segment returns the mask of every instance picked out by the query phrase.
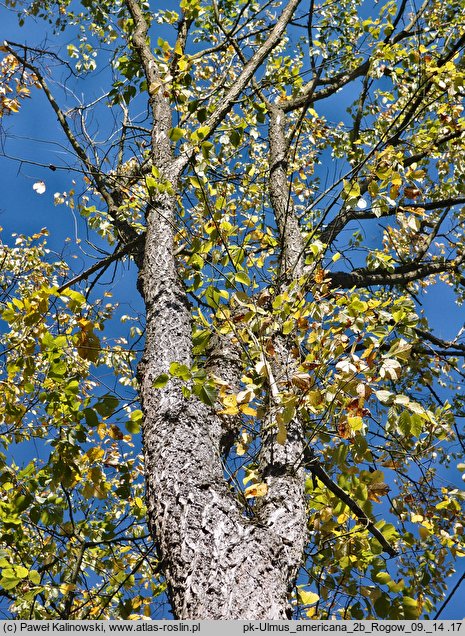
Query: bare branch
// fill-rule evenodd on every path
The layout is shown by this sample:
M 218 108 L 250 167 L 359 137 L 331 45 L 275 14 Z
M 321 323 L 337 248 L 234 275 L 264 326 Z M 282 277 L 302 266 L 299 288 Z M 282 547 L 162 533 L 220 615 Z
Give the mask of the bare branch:
M 97 271 L 109 265 L 113 262 L 126 255 L 131 252 L 138 244 L 142 244 L 146 236 L 142 235 L 139 236 L 131 242 L 127 244 L 121 249 L 116 251 L 112 254 L 105 258 L 100 260 L 95 264 L 77 276 L 71 279 L 57 289 L 57 293 L 61 293 L 66 289 L 86 279 Z
M 445 351 L 441 352 L 436 352 L 442 354 L 442 353 L 446 354 L 449 353 L 450 355 L 465 356 L 465 345 L 463 345 L 454 341 L 446 341 L 437 337 L 429 332 L 419 328 L 415 328 L 414 330 L 421 338 L 430 342 L 435 346 L 439 347 Z
M 67 118 L 50 90 L 46 81 L 39 69 L 27 60 L 26 55 L 22 56 L 8 43 L 5 43 L 5 48 L 20 61 L 20 63 L 30 70 L 37 76 L 39 84 L 43 90 L 46 97 L 54 111 L 65 135 L 74 151 L 83 164 L 87 174 L 93 181 L 98 192 L 107 205 L 109 214 L 120 237 L 125 244 L 135 241 L 137 237 L 136 231 L 125 221 L 118 218 L 118 205 L 115 199 L 115 194 L 118 198 L 119 194 L 117 190 L 113 193 L 107 188 L 106 178 L 102 173 L 90 160 L 85 151 L 79 143 L 69 125 Z M 135 257 L 137 260 L 137 253 Z
M 458 589 L 465 579 L 465 571 L 461 576 L 456 583 L 453 588 L 447 596 L 447 597 L 434 617 L 433 620 L 437 620 L 447 605 L 453 597 L 457 591 Z

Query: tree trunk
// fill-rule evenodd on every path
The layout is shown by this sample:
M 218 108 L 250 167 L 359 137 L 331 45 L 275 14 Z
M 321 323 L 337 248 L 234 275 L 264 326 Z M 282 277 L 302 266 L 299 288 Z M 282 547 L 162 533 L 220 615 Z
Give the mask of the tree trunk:
M 175 201 L 173 196 L 153 203 L 147 216 L 148 226 L 143 267 L 140 272 L 140 287 L 146 303 L 147 317 L 145 353 L 139 370 L 141 402 L 144 413 L 144 446 L 146 470 L 148 516 L 152 533 L 160 549 L 175 617 L 181 619 L 276 619 L 289 618 L 289 598 L 302 558 L 305 533 L 305 505 L 302 471 L 285 471 L 283 458 L 276 464 L 276 448 L 262 462 L 262 470 L 270 493 L 255 517 L 247 517 L 243 505 L 225 481 L 221 459 L 221 443 L 225 424 L 215 411 L 194 398 L 185 399 L 178 380 L 172 379 L 163 390 L 154 388 L 152 383 L 174 361 L 191 365 L 190 341 L 191 335 L 189 308 L 175 269 L 172 223 Z M 291 439 L 281 453 L 291 453 L 292 459 L 301 449 L 301 443 Z

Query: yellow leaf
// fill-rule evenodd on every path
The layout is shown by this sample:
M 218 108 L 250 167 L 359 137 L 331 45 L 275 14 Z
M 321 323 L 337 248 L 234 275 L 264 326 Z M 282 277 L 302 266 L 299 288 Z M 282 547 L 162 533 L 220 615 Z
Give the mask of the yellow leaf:
M 284 335 L 289 335 L 287 334 L 291 333 L 294 328 L 296 322 L 292 319 L 288 319 L 283 323 L 282 330 Z
M 309 592 L 299 589 L 298 593 L 300 598 L 301 602 L 306 605 L 312 605 L 318 602 L 320 598 L 318 594 L 311 592 Z
M 149 85 L 149 94 L 154 95 L 157 93 L 162 85 L 162 83 L 160 80 L 156 80 Z
M 266 365 L 262 360 L 255 365 L 255 370 L 257 373 L 259 375 L 263 377 L 267 377 L 267 372 Z
M 245 476 L 242 480 L 242 481 L 245 486 L 248 482 L 253 481 L 257 484 L 259 479 L 258 470 L 256 469 L 250 469 L 246 467 L 245 470 Z
M 231 406 L 218 412 L 218 414 L 223 415 L 237 415 L 239 412 L 239 410 L 237 406 Z
M 287 431 L 285 426 L 283 423 L 279 423 L 278 426 L 278 431 L 276 439 L 279 444 L 284 445 L 286 441 L 287 437 Z
M 237 443 L 236 450 L 237 455 L 240 456 L 244 455 L 247 451 L 252 440 L 252 435 L 248 434 L 246 430 L 242 430 L 240 437 L 240 441 Z
M 313 407 L 316 407 L 322 403 L 323 399 L 322 393 L 318 390 L 316 390 L 308 392 L 306 397 L 308 404 Z
M 420 526 L 418 529 L 419 534 L 422 540 L 424 540 L 428 538 L 431 534 L 431 531 L 427 528 L 424 526 Z
M 86 453 L 87 458 L 88 456 L 89 462 L 93 462 L 98 461 L 104 457 L 105 451 L 100 447 L 91 447 Z
M 225 407 L 233 407 L 237 406 L 237 398 L 236 394 L 228 394 L 223 397 L 222 401 Z
M 251 407 L 245 404 L 241 404 L 239 407 L 240 412 L 244 413 L 242 414 L 253 416 L 253 417 L 257 415 L 257 411 Z
M 95 363 L 98 359 L 100 351 L 100 341 L 93 331 L 93 324 L 89 321 L 83 319 L 79 321 L 81 328 L 81 332 L 77 334 L 77 351 L 79 356 L 84 359 Z
M 237 403 L 237 398 L 236 394 L 226 394 L 222 399 L 223 404 L 226 408 L 220 411 L 219 410 L 219 414 L 226 415 L 236 415 L 239 411 Z
M 236 445 L 236 454 L 239 456 L 243 456 L 247 450 L 247 447 L 240 442 Z
M 244 493 L 246 498 L 262 497 L 266 495 L 268 490 L 268 487 L 266 483 L 259 483 L 250 486 L 245 489 Z
M 80 318 L 77 322 L 77 323 L 81 328 L 84 331 L 92 331 L 94 324 L 93 322 L 84 318 Z
M 251 401 L 254 397 L 254 393 L 252 389 L 248 388 L 244 390 L 237 393 L 236 398 L 238 404 L 247 403 Z
M 362 429 L 363 425 L 363 419 L 359 416 L 350 416 L 346 418 L 349 426 L 352 431 L 358 431 Z

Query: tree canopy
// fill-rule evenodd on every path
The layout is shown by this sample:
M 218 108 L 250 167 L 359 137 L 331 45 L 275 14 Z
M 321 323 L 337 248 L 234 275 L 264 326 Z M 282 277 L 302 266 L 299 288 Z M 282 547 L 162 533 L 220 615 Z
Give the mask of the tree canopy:
M 36 196 L 50 196 L 46 180 L 59 174 L 63 189 L 49 201 L 75 217 L 81 235 L 61 255 L 47 247 L 47 229 L 21 234 L 21 208 L 16 233 L 1 242 L 0 429 L 0 592 L 3 615 L 13 618 L 95 619 L 114 618 L 204 618 L 401 619 L 432 618 L 450 595 L 449 580 L 465 550 L 461 475 L 464 471 L 464 329 L 444 337 L 424 307 L 426 295 L 462 304 L 465 296 L 465 153 L 463 0 L 381 1 L 182 0 L 161 9 L 141 0 L 8 1 L 2 11 L 16 12 L 26 37 L 3 42 L 0 68 L 2 159 L 36 166 Z M 60 144 L 60 155 L 44 142 L 33 148 L 14 140 L 24 118 L 46 107 L 55 115 L 56 131 L 42 131 L 42 140 Z M 39 20 L 44 36 L 31 44 L 27 26 Z M 118 280 L 123 267 L 131 271 L 131 298 Z M 86 256 L 81 271 L 66 254 Z

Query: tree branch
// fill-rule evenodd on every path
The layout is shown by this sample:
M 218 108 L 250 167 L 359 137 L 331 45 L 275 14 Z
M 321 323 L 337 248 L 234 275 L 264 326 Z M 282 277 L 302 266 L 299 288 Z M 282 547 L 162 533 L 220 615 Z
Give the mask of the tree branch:
M 465 355 L 465 345 L 460 344 L 453 341 L 446 341 L 435 336 L 429 332 L 418 328 L 414 328 L 415 333 L 421 337 L 422 339 L 427 340 L 436 346 L 444 350 L 443 354 L 447 354 L 461 356 Z
M 433 620 L 437 620 L 458 589 L 465 579 L 465 573 L 464 571 L 459 579 L 447 597 L 434 617 Z
M 329 222 L 324 228 L 320 236 L 321 241 L 327 245 L 330 245 L 349 222 L 393 216 L 400 211 L 410 208 L 418 209 L 419 208 L 430 211 L 446 208 L 450 208 L 456 205 L 465 204 L 465 197 L 449 197 L 451 198 L 427 202 L 404 203 L 395 207 L 391 207 L 381 216 L 376 215 L 368 208 L 362 211 L 353 209 L 344 209 L 339 212 L 336 217 Z M 365 190 L 361 187 L 361 194 Z
M 301 231 L 296 217 L 287 174 L 288 158 L 288 146 L 285 135 L 285 124 L 286 120 L 283 110 L 275 104 L 268 104 L 269 116 L 269 169 L 268 188 L 281 244 L 279 276 L 290 278 L 298 278 L 302 275 L 304 268 L 304 244 Z
M 172 114 L 168 100 L 164 97 L 164 93 L 161 76 L 147 38 L 148 25 L 138 0 L 125 0 L 130 13 L 133 19 L 135 28 L 131 40 L 134 47 L 139 57 L 146 77 L 149 96 L 149 103 L 153 118 L 151 135 L 152 139 L 151 150 L 153 163 L 161 169 L 166 163 L 172 159 L 171 143 L 169 139 L 169 131 L 172 126 Z
M 383 548 L 386 553 L 393 557 L 397 556 L 397 551 L 393 548 L 385 538 L 380 531 L 359 506 L 351 497 L 332 480 L 323 468 L 318 462 L 315 456 L 313 456 L 306 464 L 311 473 L 316 477 L 334 494 L 349 507 L 350 510 L 356 515 L 358 522 L 366 527 L 377 540 Z
M 392 271 L 385 269 L 380 269 L 372 271 L 365 268 L 356 269 L 351 272 L 329 272 L 328 275 L 331 281 L 332 286 L 349 289 L 353 287 L 357 288 L 384 285 L 405 285 L 416 280 L 422 279 L 428 276 L 450 271 L 457 270 L 463 259 L 464 258 L 448 261 L 434 261 L 423 263 L 407 263 L 397 267 Z
M 121 249 L 116 251 L 112 254 L 102 259 L 82 273 L 71 279 L 57 289 L 57 293 L 61 293 L 66 289 L 86 279 L 94 273 L 131 252 L 136 245 L 143 243 L 145 235 L 139 236 L 131 242 L 127 244 Z
M 452 140 L 460 138 L 464 134 L 464 130 L 465 129 L 461 128 L 457 130 L 434 141 L 423 151 L 411 156 L 404 159 L 403 164 L 404 167 L 408 167 L 415 163 L 417 163 L 423 159 L 431 156 L 432 148 L 437 147 Z
M 361 64 L 349 73 L 341 73 L 330 79 L 327 87 L 314 94 L 312 102 L 320 101 L 332 95 L 349 83 L 367 74 L 369 70 L 371 62 L 371 55 Z M 428 4 L 430 0 L 425 0 L 423 4 L 413 17 L 407 27 L 398 33 L 392 40 L 394 44 L 414 34 L 414 29 L 417 23 Z M 300 95 L 294 99 L 287 102 L 283 107 L 284 112 L 291 112 L 304 105 L 309 92 L 314 90 L 311 82 L 304 86 Z M 453 46 L 448 52 L 442 63 L 445 63 L 453 55 L 452 50 L 458 50 Z M 394 22 L 396 27 L 401 17 L 404 8 L 401 6 Z M 387 36 L 384 40 L 386 44 L 391 36 Z M 327 83 L 327 80 L 321 80 L 320 84 Z

